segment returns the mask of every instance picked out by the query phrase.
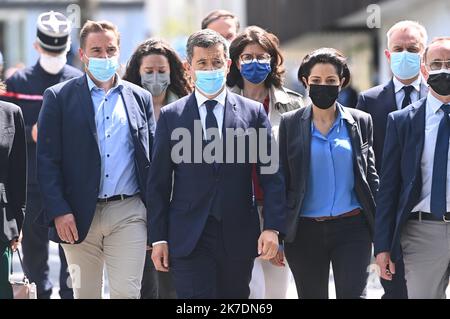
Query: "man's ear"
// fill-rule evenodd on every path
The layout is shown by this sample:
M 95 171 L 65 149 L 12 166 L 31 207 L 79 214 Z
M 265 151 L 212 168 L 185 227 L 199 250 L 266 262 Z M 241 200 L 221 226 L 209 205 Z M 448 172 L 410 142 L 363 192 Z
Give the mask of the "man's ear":
M 384 52 L 385 55 L 390 65 L 391 61 L 391 54 L 389 50 L 385 49 Z
M 226 71 L 227 75 L 230 71 L 231 66 L 232 64 L 232 60 L 231 59 L 227 59 L 227 63 L 226 61 L 227 65 L 227 73 Z
M 33 44 L 34 49 L 39 53 L 41 53 L 41 49 L 40 46 L 36 40 Z
M 425 81 L 427 81 L 429 77 L 429 73 L 427 69 L 426 68 L 425 64 L 422 60 L 421 67 L 421 72 L 423 77 Z

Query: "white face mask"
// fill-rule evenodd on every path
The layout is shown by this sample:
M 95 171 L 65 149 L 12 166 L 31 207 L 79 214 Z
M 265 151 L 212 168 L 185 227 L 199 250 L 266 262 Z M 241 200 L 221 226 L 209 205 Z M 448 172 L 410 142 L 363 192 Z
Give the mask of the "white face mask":
M 40 59 L 39 61 L 41 66 L 46 72 L 51 74 L 55 74 L 59 73 L 67 62 L 66 52 L 63 53 L 57 56 L 53 56 L 43 53 L 40 55 Z

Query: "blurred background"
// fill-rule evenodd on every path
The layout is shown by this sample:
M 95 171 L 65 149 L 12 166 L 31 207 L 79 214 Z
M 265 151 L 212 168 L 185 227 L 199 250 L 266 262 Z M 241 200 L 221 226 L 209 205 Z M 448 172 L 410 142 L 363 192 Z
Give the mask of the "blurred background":
M 297 70 L 303 56 L 312 49 L 325 46 L 340 49 L 349 59 L 353 78 L 352 86 L 357 92 L 388 80 L 391 76 L 389 66 L 383 54 L 386 44 L 386 32 L 395 22 L 406 19 L 418 21 L 426 27 L 431 39 L 437 36 L 448 35 L 450 28 L 450 0 L 314 0 L 116 0 L 48 0 L 44 1 L 30 0 L 0 0 L 0 50 L 4 56 L 4 71 L 11 67 L 17 67 L 33 64 L 39 56 L 32 46 L 36 36 L 36 19 L 40 13 L 51 10 L 58 11 L 71 18 L 75 27 L 72 32 L 72 47 L 69 57 L 69 63 L 76 66 L 80 63 L 77 55 L 79 27 L 88 19 L 107 19 L 117 25 L 121 33 L 121 63 L 125 65 L 132 52 L 140 42 L 149 37 L 160 37 L 169 41 L 183 57 L 187 37 L 193 32 L 199 29 L 202 18 L 215 9 L 225 9 L 234 13 L 240 20 L 242 29 L 249 25 L 257 25 L 264 28 L 278 36 L 286 59 L 286 87 L 302 92 L 302 88 L 296 79 Z

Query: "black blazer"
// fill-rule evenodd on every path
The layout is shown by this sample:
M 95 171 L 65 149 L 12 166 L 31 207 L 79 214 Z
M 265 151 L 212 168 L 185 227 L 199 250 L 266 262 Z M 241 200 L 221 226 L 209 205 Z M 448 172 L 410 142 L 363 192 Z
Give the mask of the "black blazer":
M 280 162 L 284 173 L 286 188 L 287 216 L 287 229 L 286 242 L 292 242 L 295 238 L 299 217 L 307 187 L 308 173 L 310 166 L 311 157 L 310 153 L 311 137 L 312 106 L 310 106 L 283 114 L 279 129 Z M 361 204 L 371 230 L 373 229 L 375 208 L 374 197 L 378 189 L 379 180 L 375 167 L 372 145 L 373 140 L 372 136 L 373 132 L 371 116 L 361 111 L 344 107 L 338 104 L 343 110 L 350 138 L 352 143 L 355 181 L 355 192 Z
M 23 221 L 25 209 L 26 197 L 26 175 L 27 171 L 26 164 L 26 145 L 24 123 L 23 117 L 20 108 L 13 104 L 0 101 L 0 223 L 2 230 L 0 237 L 0 242 L 8 242 L 19 236 Z
M 38 180 L 43 201 L 43 211 L 37 221 L 50 226 L 49 237 L 52 241 L 61 242 L 54 226 L 54 218 L 70 212 L 74 214 L 79 234 L 79 243 L 85 239 L 93 219 L 97 203 L 101 174 L 101 162 L 92 100 L 85 75 L 51 87 L 45 91 L 43 104 L 39 117 L 38 126 L 39 130 L 37 148 L 37 168 Z M 152 98 L 149 92 L 127 81 L 122 81 L 123 87 L 121 93 L 128 119 L 129 127 L 135 151 L 136 178 L 139 186 L 142 199 L 145 205 L 146 182 L 147 176 L 150 165 L 150 155 L 155 124 L 153 113 Z
M 378 174 L 381 172 L 382 157 L 386 131 L 386 125 L 389 112 L 390 113 L 398 110 L 396 102 L 394 84 L 392 78 L 388 83 L 371 88 L 365 91 L 360 94 L 356 108 L 369 113 L 372 117 L 374 129 L 373 140 L 374 138 L 374 145 L 373 145 L 375 156 L 375 162 Z M 422 80 L 420 86 L 419 99 L 426 97 L 428 90 L 427 84 Z

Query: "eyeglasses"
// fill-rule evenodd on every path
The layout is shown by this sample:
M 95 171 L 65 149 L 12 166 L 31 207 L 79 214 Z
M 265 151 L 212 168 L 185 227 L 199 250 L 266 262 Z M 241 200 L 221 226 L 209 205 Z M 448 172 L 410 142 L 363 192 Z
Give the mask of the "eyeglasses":
M 428 64 L 428 65 L 432 71 L 440 70 L 444 68 L 445 69 L 450 69 L 450 60 L 435 60 Z
M 269 63 L 271 62 L 271 58 L 270 54 L 266 53 L 264 54 L 255 55 L 251 54 L 243 54 L 240 56 L 240 60 L 241 60 L 243 64 L 247 64 L 252 63 L 255 59 L 260 63 Z

